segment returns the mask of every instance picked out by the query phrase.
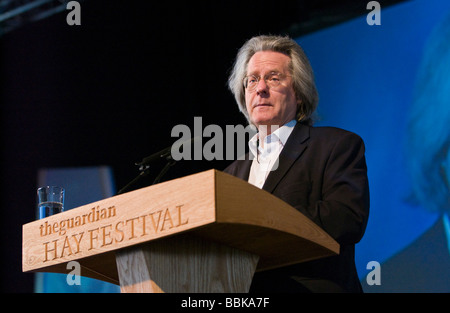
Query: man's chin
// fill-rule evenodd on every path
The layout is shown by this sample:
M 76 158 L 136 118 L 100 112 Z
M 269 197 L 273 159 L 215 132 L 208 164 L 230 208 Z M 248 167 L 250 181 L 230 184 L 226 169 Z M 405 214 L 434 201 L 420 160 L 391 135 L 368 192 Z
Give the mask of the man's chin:
M 277 124 L 275 120 L 274 122 L 274 119 L 270 117 L 260 116 L 257 117 L 252 119 L 253 124 L 257 126 L 262 125 L 266 125 L 266 126 L 270 125 L 274 125 Z
M 273 131 L 280 127 L 279 123 L 275 121 L 269 120 L 257 120 L 259 121 L 254 121 L 251 123 L 257 127 L 259 131 L 263 130 L 263 132 L 271 133 Z

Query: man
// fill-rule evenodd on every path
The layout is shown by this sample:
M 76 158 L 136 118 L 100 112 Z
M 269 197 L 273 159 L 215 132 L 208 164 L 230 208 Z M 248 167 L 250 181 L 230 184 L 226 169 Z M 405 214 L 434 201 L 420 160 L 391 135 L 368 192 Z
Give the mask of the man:
M 250 154 L 245 159 L 233 162 L 225 171 L 273 194 L 291 205 L 320 226 L 340 244 L 340 255 L 257 273 L 254 276 L 250 292 L 362 292 L 357 274 L 354 259 L 354 246 L 363 236 L 367 222 L 369 209 L 369 192 L 363 142 L 359 136 L 341 129 L 328 127 L 312 127 L 314 113 L 317 106 L 318 98 L 311 67 L 301 47 L 289 37 L 259 36 L 251 39 L 239 50 L 229 82 L 229 86 L 235 97 L 239 107 L 250 123 L 257 127 L 258 132 L 249 142 Z

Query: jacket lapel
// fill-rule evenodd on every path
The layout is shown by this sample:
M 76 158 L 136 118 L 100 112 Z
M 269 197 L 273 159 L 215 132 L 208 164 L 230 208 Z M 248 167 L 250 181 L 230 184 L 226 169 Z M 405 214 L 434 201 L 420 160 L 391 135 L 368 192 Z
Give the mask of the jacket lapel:
M 309 139 L 310 131 L 310 127 L 300 124 L 302 123 L 297 123 L 287 141 L 284 147 L 279 156 L 278 161 L 278 168 L 275 170 L 270 172 L 264 184 L 262 189 L 272 193 L 275 188 L 293 164 L 300 156 L 303 153 L 307 146 L 307 140 Z

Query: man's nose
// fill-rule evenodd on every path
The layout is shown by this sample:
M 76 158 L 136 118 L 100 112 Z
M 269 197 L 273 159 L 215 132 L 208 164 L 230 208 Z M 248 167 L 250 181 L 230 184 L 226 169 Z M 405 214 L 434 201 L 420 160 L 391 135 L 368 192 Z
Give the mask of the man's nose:
M 265 80 L 264 79 L 260 79 L 258 82 L 256 89 L 256 92 L 257 94 L 266 93 L 268 92 L 268 86 Z

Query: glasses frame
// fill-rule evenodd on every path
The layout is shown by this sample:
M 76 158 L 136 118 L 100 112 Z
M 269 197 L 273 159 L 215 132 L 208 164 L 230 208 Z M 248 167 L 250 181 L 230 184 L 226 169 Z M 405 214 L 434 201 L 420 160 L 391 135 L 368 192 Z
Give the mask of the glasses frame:
M 264 80 L 265 84 L 270 88 L 278 87 L 281 83 L 282 79 L 283 81 L 285 77 L 291 77 L 291 75 L 286 75 L 282 73 L 273 71 L 266 75 L 265 74 Z M 243 82 L 244 89 L 248 91 L 248 92 L 252 92 L 256 90 L 259 83 L 261 79 L 261 76 L 252 75 L 248 75 L 244 77 Z M 253 87 L 249 88 L 248 85 L 248 80 L 251 76 L 252 77 L 257 80 Z M 268 80 L 275 76 L 279 76 L 279 79 L 275 81 Z

